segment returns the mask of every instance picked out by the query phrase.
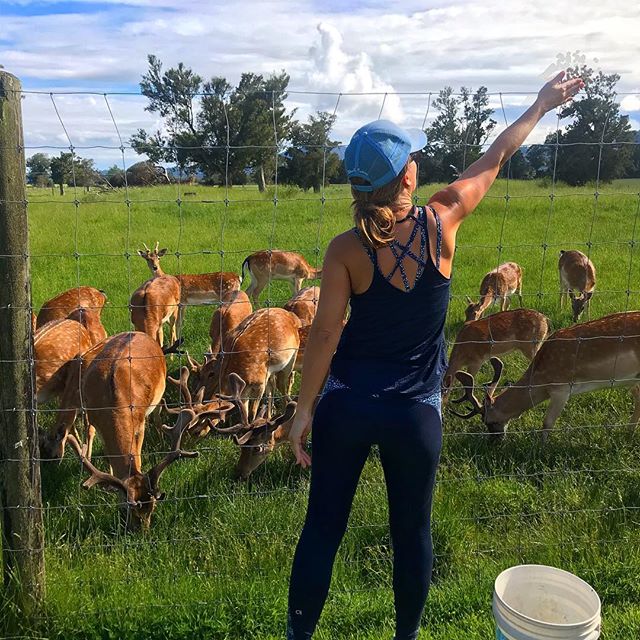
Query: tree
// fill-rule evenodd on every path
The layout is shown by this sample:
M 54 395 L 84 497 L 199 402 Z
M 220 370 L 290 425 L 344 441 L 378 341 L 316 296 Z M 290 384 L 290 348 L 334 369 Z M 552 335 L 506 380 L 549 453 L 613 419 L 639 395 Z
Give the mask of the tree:
M 51 165 L 51 160 L 47 154 L 41 153 L 35 153 L 25 162 L 28 170 L 27 175 L 27 180 L 29 184 L 40 187 L 47 186 L 51 179 L 50 171 Z
M 75 182 L 77 186 L 85 187 L 87 191 L 101 181 L 101 176 L 95 168 L 93 159 L 83 159 L 77 158 L 74 166 L 75 174 Z
M 527 180 L 533 178 L 535 174 L 534 169 L 528 160 L 528 156 L 523 153 L 522 150 L 518 149 L 509 160 L 505 163 L 500 172 L 500 176 L 504 178 Z
M 554 148 L 547 143 L 543 145 L 535 144 L 527 148 L 525 156 L 532 170 L 532 177 L 539 178 L 552 175 L 554 160 Z
M 310 116 L 306 124 L 294 123 L 291 132 L 291 144 L 286 153 L 286 160 L 281 174 L 283 182 L 295 184 L 305 190 L 313 188 L 314 192 L 319 192 L 324 184 L 337 177 L 341 166 L 341 160 L 334 150 L 340 142 L 329 140 L 329 135 L 337 117 L 326 112 L 319 112 Z
M 125 174 L 123 170 L 116 165 L 112 165 L 106 172 L 105 176 L 106 180 L 111 187 L 116 188 L 124 187 L 126 183 L 125 180 Z
M 164 118 L 165 132 L 149 133 L 141 129 L 131 137 L 131 144 L 138 153 L 145 154 L 154 162 L 176 162 L 184 173 L 201 170 L 206 181 L 231 184 L 242 181 L 248 170 L 255 176 L 260 189 L 264 190 L 267 180 L 275 171 L 277 157 L 290 133 L 293 115 L 288 113 L 284 106 L 289 77 L 285 72 L 267 77 L 251 73 L 243 73 L 236 89 L 223 78 L 215 77 L 207 82 L 181 63 L 176 67 L 163 72 L 161 63 L 155 56 L 149 55 L 149 71 L 144 75 L 140 84 L 142 92 L 149 100 L 146 110 L 157 113 Z
M 425 160 L 421 165 L 421 178 L 431 181 L 451 181 L 482 154 L 482 146 L 497 124 L 491 117 L 494 110 L 490 108 L 486 87 L 480 87 L 473 95 L 468 88 L 462 86 L 460 95 L 454 95 L 452 87 L 448 86 L 441 90 L 433 105 L 439 113 L 426 131 L 429 142 L 427 146 Z
M 625 177 L 632 178 L 640 178 L 640 131 L 633 131 L 634 140 L 634 144 L 632 145 L 631 160 L 631 164 L 630 168 L 626 171 Z
M 74 154 L 70 152 L 61 152 L 59 157 L 55 157 L 51 159 L 51 177 L 54 184 L 59 184 L 60 195 L 64 196 L 64 185 L 69 183 L 73 177 L 73 162 Z
M 621 115 L 619 105 L 616 101 L 615 86 L 621 77 L 617 74 L 605 74 L 601 71 L 596 72 L 592 68 L 582 65 L 568 70 L 568 77 L 581 76 L 585 83 L 584 96 L 567 103 L 560 112 L 560 118 L 574 118 L 563 130 L 558 132 L 558 149 L 556 169 L 557 178 L 571 185 L 584 185 L 587 181 L 597 179 L 607 182 L 623 176 L 632 165 L 632 144 L 614 144 L 632 142 L 634 138 L 627 115 Z M 547 135 L 546 143 L 553 146 L 556 142 L 556 133 Z

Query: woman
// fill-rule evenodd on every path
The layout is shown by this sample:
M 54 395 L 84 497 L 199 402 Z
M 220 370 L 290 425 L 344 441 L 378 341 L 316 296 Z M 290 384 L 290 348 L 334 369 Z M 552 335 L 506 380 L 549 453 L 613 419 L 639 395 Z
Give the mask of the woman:
M 470 166 L 454 183 L 432 196 L 425 208 L 412 206 L 412 197 L 417 185 L 417 164 L 411 155 L 426 145 L 424 132 L 408 132 L 387 121 L 374 121 L 356 131 L 346 150 L 344 160 L 352 191 L 355 228 L 332 239 L 323 262 L 322 293 L 307 344 L 297 411 L 289 436 L 297 462 L 305 469 L 312 461 L 304 447 L 313 422 L 313 461 L 307 517 L 295 554 L 290 582 L 287 639 L 299 640 L 311 638 L 327 597 L 335 555 L 344 533 L 359 477 L 372 445 L 378 445 L 388 493 L 390 530 L 393 547 L 393 583 L 396 617 L 396 640 L 415 640 L 430 582 L 432 563 L 430 516 L 433 490 L 441 443 L 440 384 L 447 363 L 443 332 L 449 297 L 450 278 L 458 228 L 483 198 L 503 167 L 545 113 L 570 99 L 584 86 L 580 78 L 565 80 L 563 71 L 541 89 L 534 104 L 498 137 L 483 156 Z M 348 302 L 352 313 L 343 331 L 343 319 Z M 314 414 L 314 404 L 329 373 L 323 394 Z

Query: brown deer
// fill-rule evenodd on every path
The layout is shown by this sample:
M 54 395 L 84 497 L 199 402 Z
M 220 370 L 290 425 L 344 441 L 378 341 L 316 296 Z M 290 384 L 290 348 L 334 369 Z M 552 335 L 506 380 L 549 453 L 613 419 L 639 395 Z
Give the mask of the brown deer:
M 198 372 L 200 383 L 205 386 L 205 398 L 209 399 L 218 394 L 230 395 L 229 377 L 232 372 L 238 374 L 246 383 L 242 393 L 242 401 L 251 421 L 257 414 L 258 408 L 273 375 L 274 381 L 273 385 L 284 397 L 288 396 L 290 374 L 293 369 L 300 340 L 298 330 L 301 322 L 296 315 L 278 307 L 261 309 L 244 319 L 228 337 L 224 344 L 224 357 L 208 361 L 202 366 L 192 361 L 192 368 Z
M 563 308 L 567 295 L 571 298 L 573 317 L 573 321 L 577 322 L 584 309 L 588 307 L 594 291 L 596 282 L 595 267 L 589 258 L 582 252 L 575 250 L 566 251 L 560 250 L 558 266 L 560 279 L 560 307 Z M 574 295 L 574 291 L 578 291 L 578 296 Z
M 242 277 L 240 281 L 244 280 L 245 266 L 251 276 L 251 281 L 246 291 L 253 301 L 253 305 L 257 307 L 260 294 L 270 280 L 284 280 L 289 282 L 293 294 L 298 293 L 304 279 L 317 279 L 321 277 L 322 270 L 313 268 L 300 253 L 287 251 L 267 250 L 253 253 L 242 262 Z
M 284 306 L 285 309 L 297 315 L 300 319 L 303 326 L 311 324 L 315 316 L 320 295 L 320 287 L 316 286 L 310 286 L 302 289 L 291 298 Z
M 449 364 L 443 379 L 443 400 L 447 399 L 453 383 L 453 377 L 457 371 L 465 369 L 472 376 L 476 374 L 484 363 L 494 356 L 506 354 L 517 349 L 531 362 L 550 330 L 550 323 L 547 317 L 536 311 L 529 309 L 517 309 L 499 312 L 478 320 L 466 322 L 458 333 L 449 360 Z
M 480 286 L 480 299 L 476 304 L 467 296 L 468 307 L 466 308 L 465 315 L 467 321 L 479 319 L 487 308 L 494 303 L 501 299 L 501 311 L 509 309 L 510 295 L 517 293 L 522 307 L 522 269 L 516 262 L 505 262 L 484 276 Z
M 145 429 L 145 419 L 161 401 L 165 388 L 166 371 L 165 354 L 156 341 L 146 334 L 138 332 L 127 332 L 113 336 L 100 345 L 101 349 L 91 360 L 82 373 L 82 405 L 86 411 L 89 422 L 99 433 L 104 444 L 104 453 L 112 469 L 112 473 L 101 472 L 89 461 L 90 441 L 80 451 L 78 441 L 68 433 L 68 422 L 62 434 L 62 447 L 67 439 L 79 454 L 91 476 L 83 485 L 88 488 L 97 484 L 109 486 L 121 491 L 133 518 L 133 524 L 148 528 L 156 503 L 165 497 L 158 489 L 159 478 L 168 465 L 183 457 L 196 457 L 198 452 L 186 452 L 179 447 L 184 432 L 200 421 L 212 417 L 221 418 L 230 408 L 204 407 L 199 411 L 192 405 L 182 408 L 172 429 L 163 425 L 172 442 L 172 448 L 163 460 L 146 473 L 142 473 L 142 447 Z
M 210 353 L 211 357 L 215 358 L 221 350 L 224 339 L 248 316 L 254 311 L 249 298 L 245 292 L 241 290 L 227 292 L 222 298 L 223 302 L 213 315 L 210 324 L 209 334 L 211 341 Z
M 36 329 L 40 328 L 48 322 L 66 318 L 78 309 L 89 311 L 87 322 L 83 322 L 91 334 L 94 343 L 106 338 L 106 332 L 101 323 L 101 312 L 107 300 L 105 293 L 93 287 L 81 286 L 61 293 L 43 304 L 36 318 Z
M 168 322 L 170 328 L 172 344 L 176 342 L 180 309 L 181 289 L 178 279 L 169 275 L 158 275 L 145 282 L 132 294 L 129 305 L 131 321 L 137 331 L 143 332 L 156 340 L 161 348 L 164 342 L 163 325 Z
M 182 325 L 184 310 L 187 306 L 221 303 L 226 295 L 240 289 L 240 277 L 235 272 L 213 272 L 200 274 L 184 274 L 176 275 L 181 287 L 181 301 L 180 314 L 178 320 L 178 330 Z M 139 250 L 138 254 L 147 262 L 153 277 L 166 275 L 160 266 L 160 258 L 166 254 L 167 248 L 159 249 L 159 242 L 157 242 L 153 252 L 144 244 L 144 250 Z
M 545 400 L 550 400 L 543 422 L 542 439 L 546 440 L 551 429 L 572 395 L 617 386 L 629 387 L 634 399 L 634 410 L 629 423 L 633 428 L 640 418 L 640 311 L 613 314 L 602 318 L 556 331 L 544 342 L 527 369 L 518 381 L 498 396 L 494 396 L 503 368 L 502 362 L 496 356 L 490 359 L 495 373 L 481 405 L 473 393 L 474 379 L 469 373 L 458 371 L 455 376 L 465 388 L 465 397 L 452 402 L 470 401 L 472 408 L 468 414 L 452 413 L 464 418 L 481 415 L 491 434 L 504 435 L 508 422 Z
M 235 442 L 241 449 L 240 457 L 234 471 L 234 478 L 241 480 L 247 480 L 252 472 L 263 462 L 271 451 L 280 443 L 286 441 L 291 427 L 291 421 L 295 413 L 296 402 L 289 402 L 281 415 L 273 420 L 265 419 L 264 414 L 265 406 L 253 420 L 249 419 L 243 397 L 246 384 L 238 374 L 230 373 L 228 381 L 228 387 L 232 394 L 228 397 L 233 399 L 240 412 L 241 422 L 231 427 L 224 427 L 214 426 L 214 430 L 223 435 L 232 435 Z

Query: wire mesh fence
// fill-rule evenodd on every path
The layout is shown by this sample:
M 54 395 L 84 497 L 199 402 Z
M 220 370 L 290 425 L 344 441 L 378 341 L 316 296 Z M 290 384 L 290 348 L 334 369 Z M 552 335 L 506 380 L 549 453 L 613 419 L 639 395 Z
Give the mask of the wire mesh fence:
M 20 92 L 53 115 L 59 144 L 27 142 L 26 152 L 97 153 L 103 166 L 113 161 L 122 169 L 123 185 L 84 186 L 72 161 L 66 193 L 30 186 L 24 202 L 28 213 L 29 247 L 18 258 L 31 266 L 31 302 L 19 311 L 28 333 L 33 386 L 23 410 L 38 421 L 41 449 L 30 458 L 42 471 L 42 504 L 4 503 L 4 510 L 41 510 L 44 527 L 44 551 L 47 597 L 28 626 L 2 637 L 183 637 L 197 629 L 219 638 L 283 637 L 288 567 L 304 516 L 309 474 L 293 464 L 286 442 L 287 397 L 295 396 L 308 328 L 283 309 L 298 288 L 320 284 L 317 277 L 329 239 L 350 227 L 348 186 L 328 181 L 325 168 L 342 145 L 323 144 L 319 190 L 311 192 L 286 184 L 279 173 L 286 147 L 272 94 L 271 176 L 265 192 L 250 184 L 234 185 L 228 168 L 231 154 L 261 145 L 231 144 L 232 125 L 227 117 L 226 144 L 198 149 L 223 152 L 225 171 L 216 187 L 188 179 L 183 169 L 164 168 L 146 187 L 129 185 L 128 169 L 137 158 L 129 143 L 132 122 L 118 113 L 128 99 L 140 105 L 140 94 Z M 598 270 L 595 294 L 585 307 L 583 321 L 638 309 L 637 219 L 640 212 L 640 180 L 602 181 L 603 148 L 632 144 L 605 140 L 581 143 L 598 149 L 597 171 L 582 188 L 557 181 L 561 124 L 555 113 L 545 131 L 557 134 L 551 149 L 552 176 L 544 180 L 499 179 L 460 233 L 445 337 L 452 347 L 486 273 L 511 260 L 523 268 L 522 304 L 551 319 L 545 339 L 515 337 L 490 316 L 484 332 L 464 340 L 468 352 L 484 347 L 483 363 L 497 353 L 506 362 L 500 388 L 486 390 L 491 367 L 477 368 L 466 398 L 480 415 L 490 403 L 496 424 L 510 422 L 506 436 L 497 443 L 479 417 L 467 421 L 452 414 L 462 390 L 454 389 L 444 415 L 444 444 L 434 506 L 435 577 L 425 617 L 431 637 L 480 637 L 491 629 L 491 582 L 500 569 L 516 563 L 547 563 L 573 570 L 595 585 L 621 638 L 636 630 L 637 588 L 628 577 L 639 569 L 637 438 L 630 426 L 637 418 L 622 387 L 636 389 L 640 351 L 640 312 L 573 327 L 571 311 L 559 305 L 558 250 L 581 250 Z M 392 624 L 390 553 L 383 474 L 375 450 L 363 473 L 319 637 L 356 637 L 353 619 L 371 639 Z M 390 94 L 321 94 L 336 121 L 384 117 Z M 406 104 L 413 125 L 425 128 L 434 116 L 433 91 L 392 95 Z M 489 94 L 506 127 L 534 95 Z M 425 204 L 440 185 L 424 184 L 416 191 L 415 204 Z M 313 316 L 318 291 L 309 290 L 305 309 Z M 14 415 L 17 407 L 4 394 L 2 414 Z M 288 90 L 290 102 L 298 104 L 309 95 Z M 19 154 L 25 149 L 3 147 L 3 154 Z M 22 445 L 9 437 L 5 452 Z M 78 305 L 86 311 L 65 320 Z M 72 297 L 53 300 L 68 289 Z

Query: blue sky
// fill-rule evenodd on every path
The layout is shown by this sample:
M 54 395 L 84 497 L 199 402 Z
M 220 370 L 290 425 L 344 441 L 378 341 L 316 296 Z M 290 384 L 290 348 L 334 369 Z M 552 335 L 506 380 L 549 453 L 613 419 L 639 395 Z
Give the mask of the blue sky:
M 491 92 L 503 92 L 504 114 L 509 122 L 527 107 L 560 54 L 583 55 L 589 64 L 623 76 L 618 88 L 623 109 L 640 129 L 640 46 L 636 28 L 640 21 L 640 4 L 611 0 L 541 3 L 495 0 L 388 3 L 380 0 L 247 0 L 237 7 L 228 2 L 160 0 L 110 0 L 75 2 L 0 0 L 0 64 L 20 78 L 26 91 L 54 91 L 137 92 L 148 52 L 156 54 L 168 68 L 181 60 L 205 78 L 222 75 L 235 84 L 244 70 L 267 74 L 284 69 L 291 75 L 289 108 L 298 108 L 300 117 L 317 109 L 335 109 L 337 92 L 368 94 L 340 98 L 335 136 L 345 141 L 360 123 L 379 116 L 385 92 L 383 115 L 406 126 L 422 126 L 427 108 L 428 94 L 446 86 L 487 86 Z M 97 148 L 120 145 L 103 96 L 54 95 L 54 100 L 75 146 L 95 147 L 79 153 L 95 158 L 101 166 L 123 161 L 116 150 Z M 27 94 L 23 104 L 27 147 L 55 147 L 69 145 L 49 95 Z M 138 95 L 108 97 L 121 135 L 126 140 L 136 128 L 156 129 L 163 123 L 144 109 L 146 101 Z M 531 141 L 541 140 L 556 124 L 550 116 L 533 132 Z M 296 91 L 326 92 L 313 97 Z M 128 151 L 127 162 L 138 160 Z M 493 106 L 502 108 L 496 95 Z M 430 109 L 427 124 L 435 112 Z

